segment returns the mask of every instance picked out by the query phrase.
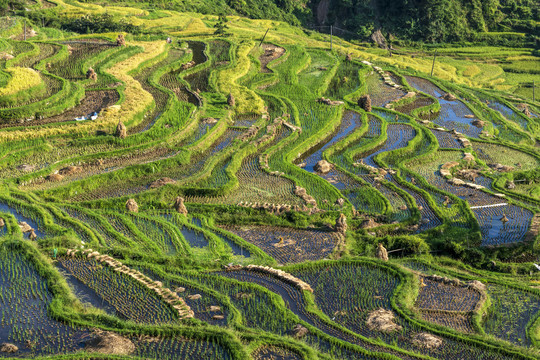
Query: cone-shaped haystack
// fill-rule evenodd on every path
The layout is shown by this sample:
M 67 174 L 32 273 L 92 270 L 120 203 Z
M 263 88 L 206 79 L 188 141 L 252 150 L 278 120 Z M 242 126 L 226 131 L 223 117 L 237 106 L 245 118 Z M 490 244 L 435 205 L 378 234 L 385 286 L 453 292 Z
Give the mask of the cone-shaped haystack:
M 89 68 L 86 74 L 86 78 L 89 79 L 96 81 L 97 81 L 97 74 L 94 70 L 93 68 Z
M 508 222 L 509 222 L 509 220 L 506 215 L 507 214 L 503 214 L 503 215 L 500 220 L 501 220 L 502 223 L 505 224 Z
M 371 99 L 369 95 L 362 95 L 358 100 L 358 102 L 357 102 L 360 107 L 367 112 L 371 112 L 372 108 L 371 101 Z
M 133 212 L 137 213 L 138 211 L 138 206 L 137 202 L 133 199 L 129 199 L 126 203 L 126 208 L 129 212 Z
M 346 56 L 346 60 L 348 61 L 352 61 L 352 54 L 350 53 L 349 52 Z
M 388 253 L 386 249 L 382 244 L 383 243 L 379 243 L 376 252 L 376 257 L 381 260 L 386 261 L 388 261 Z
M 342 212 L 336 222 L 336 231 L 342 234 L 345 234 L 347 230 L 348 226 L 347 223 L 347 219 L 346 217 Z
M 125 46 L 126 44 L 125 38 L 123 34 L 119 34 L 117 38 L 117 46 Z
M 127 129 L 125 125 L 120 121 L 117 126 L 116 131 L 116 136 L 120 138 L 121 139 L 125 139 L 127 136 Z
M 3 218 L 0 218 L 0 228 L 3 228 L 5 226 L 5 222 Z
M 184 198 L 183 198 L 179 196 L 179 197 L 176 198 L 174 206 L 177 212 L 183 215 L 187 215 L 188 213 L 187 209 L 184 203 Z
M 231 92 L 227 98 L 227 102 L 230 107 L 234 107 L 235 105 L 235 99 Z

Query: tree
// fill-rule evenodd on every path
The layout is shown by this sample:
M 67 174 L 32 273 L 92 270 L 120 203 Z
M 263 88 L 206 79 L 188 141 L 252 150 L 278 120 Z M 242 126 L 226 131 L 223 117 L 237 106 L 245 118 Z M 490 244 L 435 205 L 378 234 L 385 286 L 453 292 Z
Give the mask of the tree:
M 6 15 L 8 10 L 9 10 L 9 5 L 8 0 L 0 0 L 0 15 Z
M 9 11 L 14 10 L 24 10 L 24 5 L 22 1 L 18 0 L 0 0 L 0 15 L 4 16 L 8 14 Z
M 220 15 L 219 18 L 218 23 L 215 24 L 214 27 L 216 29 L 214 34 L 217 35 L 224 35 L 226 34 L 226 30 L 229 28 L 227 24 L 228 20 L 226 16 L 224 15 Z

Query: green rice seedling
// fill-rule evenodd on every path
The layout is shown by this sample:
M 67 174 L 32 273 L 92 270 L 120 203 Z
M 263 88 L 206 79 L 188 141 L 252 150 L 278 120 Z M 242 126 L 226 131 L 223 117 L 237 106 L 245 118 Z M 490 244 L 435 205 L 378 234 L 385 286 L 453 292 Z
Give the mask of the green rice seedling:
M 303 358 L 299 355 L 291 350 L 274 346 L 261 346 L 255 350 L 252 354 L 253 358 L 257 360 L 267 359 L 278 360 L 300 360 Z
M 79 258 L 62 258 L 59 263 L 61 267 L 99 295 L 104 302 L 115 309 L 117 314 L 124 318 L 138 323 L 159 324 L 178 322 L 178 315 L 173 308 L 159 299 L 150 289 L 135 281 L 126 275 L 115 271 L 111 268 L 98 262 L 92 258 L 88 260 Z
M 210 339 L 200 340 L 187 340 L 183 338 L 175 339 L 176 338 L 166 339 L 157 338 L 157 340 L 153 339 L 141 339 L 143 340 L 134 339 L 136 346 L 136 350 L 135 355 L 146 358 L 171 360 L 178 359 L 183 359 L 187 358 L 201 360 L 224 360 L 233 359 L 233 357 L 226 347 L 222 346 L 216 341 Z
M 1 326 L 4 330 L 0 333 L 0 341 L 12 343 L 19 347 L 19 355 L 29 357 L 62 353 L 77 351 L 80 347 L 79 341 L 87 334 L 88 330 L 69 326 L 61 322 L 52 319 L 49 315 L 48 310 L 53 298 L 47 281 L 42 277 L 34 266 L 23 253 L 2 243 L 0 254 L 0 300 Z
M 491 300 L 491 306 L 488 310 L 487 315 L 483 320 L 482 325 L 486 333 L 513 343 L 519 346 L 530 347 L 532 345 L 528 329 L 540 310 L 540 298 L 536 295 L 506 286 L 491 284 L 486 287 Z

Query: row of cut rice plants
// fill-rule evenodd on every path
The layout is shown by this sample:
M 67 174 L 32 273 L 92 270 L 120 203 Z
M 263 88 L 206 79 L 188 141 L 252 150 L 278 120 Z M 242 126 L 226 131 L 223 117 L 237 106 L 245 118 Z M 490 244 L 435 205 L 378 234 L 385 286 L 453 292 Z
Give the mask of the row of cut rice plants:
M 173 308 L 159 299 L 152 291 L 133 279 L 126 275 L 118 272 L 108 266 L 104 265 L 93 259 L 85 259 L 77 257 L 68 257 L 59 259 L 59 266 L 94 291 L 106 302 L 115 309 L 117 314 L 124 318 L 139 323 L 157 324 L 164 323 L 173 323 L 178 321 L 178 315 Z
M 152 268 L 143 266 L 137 266 L 146 275 L 163 283 L 167 288 L 171 289 L 181 296 L 195 314 L 195 318 L 212 325 L 223 326 L 229 326 L 229 320 L 235 316 L 231 314 L 230 303 L 224 300 L 223 294 L 216 292 L 214 289 L 202 286 L 193 281 L 180 278 L 176 276 L 171 277 L 168 270 L 167 275 L 163 269 Z

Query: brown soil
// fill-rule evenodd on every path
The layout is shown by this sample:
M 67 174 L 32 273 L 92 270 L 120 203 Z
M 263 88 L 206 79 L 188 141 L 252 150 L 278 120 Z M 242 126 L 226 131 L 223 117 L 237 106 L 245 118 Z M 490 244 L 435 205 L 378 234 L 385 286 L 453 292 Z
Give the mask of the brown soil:
M 94 339 L 93 339 L 86 343 L 86 351 L 96 353 L 114 355 L 129 355 L 135 351 L 135 346 L 130 340 L 119 335 L 115 333 L 106 331 L 96 330 Z
M 384 332 L 390 332 L 397 331 L 402 329 L 402 327 L 394 322 L 394 314 L 392 311 L 386 310 L 382 308 L 371 312 L 368 317 L 366 323 L 368 327 L 372 330 Z
M 161 178 L 152 182 L 149 186 L 150 189 L 158 188 L 169 184 L 173 184 L 177 182 L 176 181 L 170 178 L 166 177 L 162 178 Z
M 268 68 L 268 64 L 273 61 L 281 57 L 285 53 L 285 49 L 272 44 L 263 44 L 262 46 L 264 50 L 264 54 L 259 57 L 259 60 L 261 64 L 261 72 L 266 73 L 270 73 L 273 71 Z
M 416 346 L 425 348 L 429 349 L 433 349 L 437 348 L 441 346 L 443 342 L 442 339 L 439 338 L 428 333 L 419 333 L 413 336 L 413 342 Z

